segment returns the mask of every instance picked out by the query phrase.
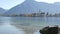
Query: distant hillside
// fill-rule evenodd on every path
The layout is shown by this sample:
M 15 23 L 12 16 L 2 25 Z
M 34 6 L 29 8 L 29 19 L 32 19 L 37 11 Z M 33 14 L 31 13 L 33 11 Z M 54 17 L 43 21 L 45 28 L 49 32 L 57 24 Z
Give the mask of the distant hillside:
M 2 8 L 0 8 L 0 14 L 6 13 L 5 12 L 6 10 Z
M 14 14 L 21 14 L 34 13 L 39 12 L 39 10 L 43 11 L 44 12 L 55 13 L 59 13 L 60 11 L 60 3 L 58 2 L 59 3 L 50 4 L 41 2 L 37 2 L 33 0 L 27 0 L 25 1 L 21 4 L 18 5 L 12 8 L 8 11 L 3 14 L 9 14 L 7 15 Z

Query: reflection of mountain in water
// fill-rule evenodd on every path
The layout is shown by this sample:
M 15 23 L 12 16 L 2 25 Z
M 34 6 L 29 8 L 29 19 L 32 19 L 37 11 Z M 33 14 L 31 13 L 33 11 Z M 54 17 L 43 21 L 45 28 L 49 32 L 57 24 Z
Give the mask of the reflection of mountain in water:
M 40 28 L 42 28 L 41 26 L 38 26 L 36 23 L 38 23 L 38 21 L 37 22 L 35 21 L 36 19 L 35 18 L 28 18 L 28 17 L 18 17 L 18 18 L 15 17 L 15 18 L 13 17 L 11 20 L 12 22 L 11 25 L 12 25 L 18 28 L 18 29 L 23 29 L 24 32 L 25 32 L 25 34 L 33 34 L 38 31 L 37 30 L 40 30 Z M 32 22 L 33 20 L 34 22 Z M 30 20 L 31 19 L 31 20 Z M 31 22 L 30 21 L 31 21 Z M 35 23 L 36 22 L 36 23 Z M 40 22 L 39 23 L 40 23 Z M 35 24 L 36 24 L 36 25 Z M 39 25 L 40 25 L 40 24 Z M 39 32 L 38 33 L 39 33 Z
M 38 31 L 36 30 L 40 30 L 40 27 L 34 26 L 23 26 L 15 24 L 16 25 L 12 25 L 18 28 L 19 29 L 24 29 L 22 30 L 26 33 L 24 34 L 34 34 L 34 33 Z

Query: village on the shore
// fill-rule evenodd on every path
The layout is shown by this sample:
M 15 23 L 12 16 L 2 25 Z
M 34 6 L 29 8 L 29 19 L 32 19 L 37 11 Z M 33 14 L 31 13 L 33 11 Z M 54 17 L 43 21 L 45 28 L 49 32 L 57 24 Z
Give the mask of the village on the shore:
M 17 15 L 17 14 L 5 15 L 0 15 L 1 16 L 7 16 L 16 17 L 20 16 L 18 17 L 60 17 L 60 13 L 56 14 L 50 14 L 47 12 L 48 13 L 42 12 L 38 12 L 36 13 L 25 14 L 21 14 Z
M 50 14 L 47 12 L 48 13 L 42 12 L 38 12 L 40 13 L 36 13 L 28 14 L 20 14 L 19 16 L 31 17 L 60 17 L 60 13 L 58 14 Z M 16 14 L 16 16 L 17 16 L 17 15 Z
M 13 17 L 60 17 L 60 13 L 57 13 L 53 14 L 48 12 L 44 12 L 40 10 L 37 12 L 33 13 L 29 13 L 23 14 L 25 13 L 21 14 L 0 14 L 0 16 L 4 16 Z

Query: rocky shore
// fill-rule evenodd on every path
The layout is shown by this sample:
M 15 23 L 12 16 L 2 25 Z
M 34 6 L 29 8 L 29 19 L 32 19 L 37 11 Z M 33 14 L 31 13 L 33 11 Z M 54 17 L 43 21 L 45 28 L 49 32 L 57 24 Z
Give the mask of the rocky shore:
M 48 27 L 45 27 L 39 31 L 41 34 L 60 34 L 60 28 L 57 26 L 52 27 L 46 26 Z

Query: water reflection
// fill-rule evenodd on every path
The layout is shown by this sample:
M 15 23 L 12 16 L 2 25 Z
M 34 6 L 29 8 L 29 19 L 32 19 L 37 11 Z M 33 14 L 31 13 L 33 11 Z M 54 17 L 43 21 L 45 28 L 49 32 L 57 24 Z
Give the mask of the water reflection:
M 20 31 L 14 27 L 10 25 L 4 25 L 0 26 L 0 34 L 21 34 L 19 33 L 24 34 L 24 33 L 22 30 Z
M 35 34 L 33 33 L 37 34 L 34 32 L 37 32 L 37 30 L 39 30 L 44 27 L 46 26 L 50 26 L 59 25 L 60 24 L 60 20 L 59 22 L 60 18 L 52 17 L 13 17 L 15 18 L 11 18 L 11 21 L 14 23 L 10 24 L 18 28 L 19 29 L 24 29 L 22 30 L 26 33 L 24 34 Z
M 18 29 L 15 27 L 9 24 L 11 23 L 10 17 L 0 17 L 0 34 L 24 34 L 23 30 L 22 29 Z M 19 31 L 20 30 L 22 31 Z
M 60 18 L 52 17 L 0 17 L 0 34 L 40 34 L 39 31 L 40 29 L 46 26 L 50 26 L 49 25 L 51 26 L 56 25 L 60 25 Z
M 20 17 L 16 18 L 16 17 L 12 19 L 12 23 L 13 22 L 11 25 L 15 26 L 19 29 L 24 29 L 22 30 L 26 33 L 24 34 L 37 34 L 34 32 L 37 32 L 37 30 L 41 30 L 39 29 L 43 27 L 42 23 L 43 24 L 45 24 L 45 19 L 43 18 L 39 18 L 31 17 L 33 18 L 29 17 Z M 41 24 L 40 25 L 40 23 L 41 23 Z M 39 34 L 39 31 L 38 32 Z
M 34 26 L 33 25 L 32 26 L 30 22 L 28 23 L 27 19 L 26 22 L 23 22 L 24 19 L 21 20 L 21 18 L 20 17 L 18 18 L 18 17 L 16 18 L 16 17 L 0 17 L 0 34 L 36 34 L 37 30 L 40 29 L 40 27 Z M 19 18 L 20 18 L 20 19 Z M 30 20 L 29 21 L 30 21 Z M 27 23 L 26 22 L 27 22 Z M 38 33 L 39 33 L 39 32 Z
M 38 31 L 36 30 L 40 30 L 40 28 L 35 26 L 34 27 L 32 26 L 27 26 L 15 25 L 18 29 L 24 29 L 22 30 L 26 33 L 24 34 L 34 34 L 34 33 Z M 39 34 L 39 31 L 38 32 Z

